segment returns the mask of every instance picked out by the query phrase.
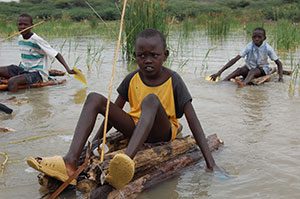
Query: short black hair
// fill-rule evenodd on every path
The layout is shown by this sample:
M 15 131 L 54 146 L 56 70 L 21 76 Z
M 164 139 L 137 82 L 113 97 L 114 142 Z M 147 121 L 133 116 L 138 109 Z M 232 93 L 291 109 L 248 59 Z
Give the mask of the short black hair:
M 253 32 L 259 30 L 257 31 L 262 31 L 264 35 L 265 36 L 266 36 L 266 32 L 264 28 L 260 27 L 258 27 L 254 29 Z
M 147 28 L 149 29 L 146 29 L 139 33 L 136 37 L 135 42 L 136 42 L 138 38 L 146 38 L 158 36 L 161 40 L 163 44 L 163 46 L 166 50 L 167 45 L 166 43 L 166 39 L 164 35 L 164 34 L 159 31 L 155 29 Z
M 33 23 L 33 21 L 32 16 L 26 13 L 22 13 L 24 14 L 20 14 L 18 18 L 22 17 L 26 17 L 29 18 L 29 19 L 32 25 Z

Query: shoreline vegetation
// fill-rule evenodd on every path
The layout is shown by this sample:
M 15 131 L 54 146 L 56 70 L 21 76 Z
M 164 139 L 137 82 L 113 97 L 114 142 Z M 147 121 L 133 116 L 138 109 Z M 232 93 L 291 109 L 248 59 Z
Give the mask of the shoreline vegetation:
M 281 54 L 289 58 L 291 63 L 290 67 L 297 75 L 293 77 L 292 89 L 296 83 L 300 69 L 299 58 L 292 55 L 299 49 L 300 43 L 300 0 L 184 0 L 147 0 L 143 1 L 137 0 L 129 0 L 125 20 L 125 25 L 122 43 L 122 49 L 123 57 L 129 62 L 128 66 L 135 62 L 132 55 L 134 47 L 130 44 L 134 41 L 135 34 L 146 28 L 151 27 L 159 30 L 166 35 L 175 31 L 178 37 L 178 45 L 175 50 L 180 50 L 190 38 L 191 40 L 200 33 L 206 35 L 211 41 L 217 44 L 225 40 L 231 34 L 237 32 L 247 38 L 251 38 L 252 30 L 256 27 L 262 27 L 266 29 L 268 36 L 268 42 Z M 12 2 L 8 3 L 0 2 L 0 40 L 4 39 L 16 32 L 16 19 L 20 13 L 26 12 L 33 16 L 34 23 L 44 20 L 46 22 L 34 28 L 34 31 L 43 36 L 49 38 L 63 38 L 64 42 L 61 44 L 60 49 L 64 48 L 66 42 L 69 42 L 69 53 L 72 47 L 76 50 L 78 43 L 76 38 L 80 37 L 91 38 L 86 50 L 86 65 L 89 71 L 93 68 L 93 65 L 97 65 L 96 70 L 100 70 L 103 54 L 103 46 L 97 46 L 94 41 L 97 36 L 110 41 L 115 41 L 119 25 L 120 11 L 122 0 L 20 0 L 20 3 Z M 208 49 L 201 71 L 208 68 L 206 61 L 208 54 L 214 49 Z M 180 64 L 180 68 L 186 65 L 189 60 L 185 60 Z M 75 66 L 80 60 L 79 54 L 74 62 Z
M 264 27 L 271 36 L 271 40 L 275 48 L 283 51 L 294 50 L 300 45 L 300 0 L 194 0 L 188 0 L 184 1 L 178 0 L 149 0 L 140 2 L 135 0 L 129 0 L 128 6 L 127 19 L 129 25 L 125 26 L 125 32 L 129 42 L 133 39 L 132 35 L 137 32 L 152 24 L 164 33 L 173 30 L 180 31 L 181 39 L 188 38 L 193 31 L 204 31 L 210 39 L 215 41 L 224 40 L 230 32 L 234 31 L 243 30 L 248 38 L 254 27 L 260 26 Z M 17 31 L 16 28 L 16 18 L 21 13 L 26 12 L 33 16 L 35 23 L 45 19 L 46 23 L 35 28 L 35 32 L 47 37 L 85 37 L 98 35 L 105 38 L 114 39 L 114 35 L 112 33 L 117 31 L 120 14 L 121 1 L 115 0 L 90 0 L 86 1 L 78 0 L 20 0 L 20 3 L 12 2 L 0 2 L 0 37 L 5 38 Z M 143 15 L 143 10 L 139 9 L 140 4 L 149 11 L 148 13 Z M 140 19 L 147 20 L 140 24 Z M 134 27 L 137 23 L 139 27 Z

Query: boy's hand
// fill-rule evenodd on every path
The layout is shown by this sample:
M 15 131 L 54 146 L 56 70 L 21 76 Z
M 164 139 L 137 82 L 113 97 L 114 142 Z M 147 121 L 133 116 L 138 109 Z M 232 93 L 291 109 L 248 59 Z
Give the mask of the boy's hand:
M 75 74 L 77 73 L 73 70 L 70 69 L 66 71 L 70 74 Z
M 210 76 L 211 78 L 211 80 L 216 81 L 216 79 L 221 75 L 218 73 L 216 73 Z
M 210 172 L 213 172 L 214 176 L 218 178 L 220 180 L 226 180 L 230 178 L 230 176 L 224 169 L 219 167 L 216 165 L 212 168 L 214 169 L 207 169 L 209 168 L 205 169 Z

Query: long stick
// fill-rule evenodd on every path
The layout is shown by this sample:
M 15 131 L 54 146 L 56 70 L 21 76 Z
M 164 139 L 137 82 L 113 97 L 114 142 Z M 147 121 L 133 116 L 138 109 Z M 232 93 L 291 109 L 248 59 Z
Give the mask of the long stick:
M 104 124 L 103 139 L 101 153 L 100 163 L 103 162 L 104 158 L 104 152 L 106 140 L 107 127 L 108 121 L 108 117 L 110 102 L 112 90 L 112 87 L 115 74 L 115 70 L 118 56 L 120 47 L 122 33 L 124 20 L 125 12 L 126 8 L 127 0 L 124 0 L 122 12 L 120 24 L 119 34 L 118 38 L 117 45 L 114 52 L 114 57 L 112 70 L 112 74 L 109 86 L 109 91 L 107 101 L 105 117 Z M 100 145 L 100 142 L 99 143 Z
M 24 32 L 27 31 L 27 30 L 39 25 L 45 22 L 46 21 L 41 21 L 37 23 L 22 30 L 13 34 L 6 38 L 0 41 L 2 42 L 11 38 Z

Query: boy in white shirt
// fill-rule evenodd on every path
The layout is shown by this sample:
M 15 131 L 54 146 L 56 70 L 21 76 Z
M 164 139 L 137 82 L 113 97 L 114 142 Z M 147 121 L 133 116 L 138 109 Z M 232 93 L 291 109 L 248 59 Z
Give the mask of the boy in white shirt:
M 66 71 L 70 74 L 75 74 L 74 70 L 71 70 L 65 61 L 61 54 L 51 47 L 49 43 L 31 31 L 31 27 L 25 31 L 23 30 L 33 25 L 32 18 L 29 14 L 21 14 L 18 18 L 18 30 L 22 32 L 18 39 L 18 44 L 20 48 L 21 54 L 21 61 L 19 66 L 15 65 L 0 67 L 0 78 L 8 79 L 8 90 L 15 92 L 18 90 L 18 85 L 28 85 L 48 80 L 48 70 L 47 72 L 48 64 L 48 60 L 49 56 L 54 57 L 65 67 Z
M 268 61 L 268 57 L 276 63 L 278 70 L 279 77 L 278 81 L 283 81 L 282 77 L 283 73 L 282 64 L 275 52 L 273 48 L 265 41 L 266 37 L 265 29 L 259 27 L 254 29 L 252 36 L 252 42 L 249 43 L 241 53 L 232 59 L 225 65 L 216 73 L 210 76 L 213 81 L 219 76 L 227 69 L 237 62 L 241 57 L 245 58 L 245 66 L 238 68 L 224 79 L 224 81 L 228 81 L 233 78 L 240 76 L 243 76 L 244 80 L 242 81 L 237 81 L 240 87 L 242 87 L 250 83 L 252 79 L 269 74 L 270 70 Z

